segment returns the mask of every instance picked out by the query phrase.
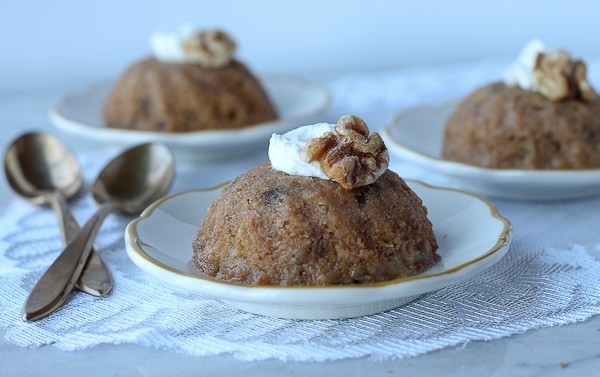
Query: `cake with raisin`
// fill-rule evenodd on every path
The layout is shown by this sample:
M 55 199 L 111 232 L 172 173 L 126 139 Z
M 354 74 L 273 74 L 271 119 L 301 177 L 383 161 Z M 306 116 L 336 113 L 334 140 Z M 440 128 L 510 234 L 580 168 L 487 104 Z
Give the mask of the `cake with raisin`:
M 253 285 L 312 286 L 373 283 L 416 275 L 428 269 L 439 260 L 437 243 L 426 209 L 421 200 L 397 174 L 387 169 L 390 155 L 378 134 L 370 134 L 366 125 L 359 117 L 345 116 L 335 125 L 323 124 L 301 127 L 286 134 L 272 136 L 269 155 L 271 161 L 263 162 L 230 182 L 211 205 L 193 243 L 193 262 L 200 272 L 224 281 Z
M 540 42 L 533 42 L 525 48 L 503 82 L 494 83 L 481 88 L 462 100 L 448 120 L 445 128 L 442 157 L 446 159 L 490 168 L 549 169 L 581 169 L 600 168 L 600 100 L 587 80 L 585 63 L 578 60 L 574 61 L 565 50 L 550 54 Z
M 103 116 L 108 127 L 149 131 L 182 132 L 219 129 L 236 129 L 277 119 L 276 111 L 262 85 L 244 64 L 234 59 L 235 43 L 226 33 L 218 30 L 207 30 L 199 32 L 186 28 L 177 34 L 159 33 L 152 37 L 154 55 L 130 66 L 115 83 L 104 107 Z

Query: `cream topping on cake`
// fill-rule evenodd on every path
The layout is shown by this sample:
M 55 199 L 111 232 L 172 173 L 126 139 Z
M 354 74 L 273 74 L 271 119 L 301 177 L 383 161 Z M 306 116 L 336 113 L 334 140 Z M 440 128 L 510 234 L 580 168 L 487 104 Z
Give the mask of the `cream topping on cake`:
M 151 33 L 150 38 L 150 43 L 153 55 L 157 60 L 167 63 L 189 63 L 202 65 L 206 67 L 217 68 L 227 65 L 232 60 L 236 47 L 235 42 L 224 32 L 216 29 L 198 30 L 190 24 L 182 24 L 175 27 L 169 28 L 164 28 Z
M 545 44 L 541 40 L 535 39 L 526 44 L 515 61 L 511 65 L 504 73 L 503 82 L 509 86 L 517 86 L 524 90 L 534 90 L 533 77 L 533 72 L 537 58 L 539 53 L 548 53 L 549 51 Z
M 303 126 L 290 131 L 281 135 L 274 133 L 270 139 L 268 154 L 272 167 L 275 169 L 291 175 L 306 176 L 310 176 L 328 180 L 331 179 L 325 174 L 318 161 L 308 162 L 304 161 L 302 157 L 302 152 L 307 143 L 312 139 L 321 137 L 327 132 L 333 132 L 334 128 L 334 124 L 322 123 L 318 124 Z
M 173 27 L 165 27 L 155 31 L 150 34 L 150 44 L 153 55 L 156 59 L 163 62 L 178 63 L 185 63 L 185 58 L 184 53 L 181 47 L 181 41 L 186 38 L 188 38 L 194 34 L 195 28 L 190 24 L 181 24 Z
M 335 181 L 345 189 L 350 190 L 374 183 L 387 169 L 389 165 L 389 153 L 380 135 L 376 132 L 370 133 L 368 126 L 360 117 L 353 115 L 343 115 L 335 125 L 323 123 L 298 128 L 283 135 L 272 135 L 269 151 L 269 155 L 273 168 L 292 175 L 311 176 Z
M 573 59 L 567 51 L 559 50 L 555 52 L 549 51 L 541 41 L 535 40 L 527 44 L 523 49 L 518 58 L 505 73 L 504 83 L 509 86 L 517 86 L 524 90 L 529 90 L 538 92 L 552 101 L 560 101 L 570 99 L 588 102 L 595 101 L 598 97 L 587 78 L 587 68 L 584 61 Z

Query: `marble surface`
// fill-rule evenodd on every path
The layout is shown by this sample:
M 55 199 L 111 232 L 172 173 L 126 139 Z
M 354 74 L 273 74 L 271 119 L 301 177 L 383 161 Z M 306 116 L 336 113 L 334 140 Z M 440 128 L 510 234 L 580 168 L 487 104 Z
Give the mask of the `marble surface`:
M 51 370 L 53 374 L 67 376 L 85 375 L 90 377 L 99 376 L 133 376 L 148 377 L 169 375 L 174 376 L 259 376 L 263 377 L 278 376 L 422 376 L 509 376 L 513 377 L 528 376 L 600 376 L 600 316 L 585 322 L 566 326 L 542 329 L 503 339 L 487 342 L 472 342 L 461 347 L 449 348 L 416 357 L 399 360 L 373 361 L 362 359 L 354 359 L 323 363 L 286 363 L 278 361 L 242 362 L 229 356 L 197 357 L 171 353 L 159 350 L 131 345 L 105 345 L 81 352 L 64 352 L 51 347 L 32 349 L 20 349 L 0 340 L 0 362 L 2 366 L 1 376 L 40 376 Z
M 540 329 L 508 338 L 487 342 L 472 342 L 461 347 L 449 348 L 416 357 L 399 360 L 374 361 L 362 359 L 355 359 L 324 363 L 286 363 L 275 361 L 248 363 L 237 360 L 230 355 L 203 358 L 172 353 L 156 349 L 130 345 L 106 345 L 79 352 L 63 352 L 50 346 L 33 349 L 18 348 L 7 343 L 0 332 L 0 376 L 34 376 L 51 374 L 101 376 L 149 376 L 172 375 L 184 376 L 209 375 L 214 376 L 253 375 L 268 376 L 339 375 L 352 376 L 375 375 L 436 375 L 457 376 L 473 375 L 480 376 L 587 376 L 600 375 L 600 317 L 595 317 L 583 322 L 560 327 Z M 3 130 L 0 136 L 0 149 L 4 152 L 8 143 L 19 134 L 27 130 L 44 130 L 59 134 L 51 125 L 47 116 L 47 111 L 63 90 L 46 90 L 33 93 L 0 93 L 0 112 L 3 116 Z M 4 211 L 7 203 L 15 197 L 7 188 L 3 173 L 0 177 L 0 213 Z M 182 188 L 193 183 L 183 180 L 177 185 Z M 235 172 L 245 167 L 239 164 L 229 171 Z M 260 160 L 263 156 L 255 156 L 247 161 Z M 212 177 L 217 181 L 227 177 Z

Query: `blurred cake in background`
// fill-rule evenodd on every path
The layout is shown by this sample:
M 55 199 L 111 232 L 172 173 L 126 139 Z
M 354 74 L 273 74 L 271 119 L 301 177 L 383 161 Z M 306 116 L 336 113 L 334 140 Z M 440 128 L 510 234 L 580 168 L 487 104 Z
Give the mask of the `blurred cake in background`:
M 535 40 L 526 45 L 518 58 L 506 72 L 503 82 L 493 83 L 477 90 L 462 100 L 447 122 L 444 138 L 443 158 L 485 167 L 498 168 L 546 169 L 575 169 L 600 168 L 600 99 L 587 80 L 586 64 L 579 60 L 573 60 L 569 54 L 562 50 L 550 52 L 542 42 Z
M 181 132 L 215 129 L 235 129 L 276 119 L 276 112 L 261 84 L 245 65 L 234 59 L 236 44 L 227 34 L 219 30 L 208 30 L 198 31 L 188 25 L 183 25 L 175 30 L 154 32 L 150 38 L 153 55 L 129 67 L 116 82 L 105 104 L 103 115 L 108 127 L 150 131 Z

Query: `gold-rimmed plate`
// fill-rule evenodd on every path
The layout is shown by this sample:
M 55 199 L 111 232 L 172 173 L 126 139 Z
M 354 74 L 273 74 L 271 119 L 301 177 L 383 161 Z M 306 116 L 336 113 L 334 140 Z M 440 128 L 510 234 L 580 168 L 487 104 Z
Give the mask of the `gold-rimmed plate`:
M 214 297 L 244 311 L 283 318 L 306 319 L 333 319 L 354 317 L 373 314 L 395 308 L 410 302 L 422 294 L 458 283 L 479 274 L 499 261 L 507 253 L 511 239 L 511 226 L 508 220 L 502 217 L 492 204 L 474 195 L 461 191 L 430 186 L 417 181 L 406 181 L 409 185 L 422 199 L 428 210 L 439 245 L 440 262 L 427 271 L 417 276 L 372 284 L 367 284 L 303 287 L 254 286 L 224 282 L 204 275 L 197 271 L 190 262 L 193 254 L 192 242 L 210 204 L 218 195 L 222 186 L 204 190 L 193 190 L 177 193 L 162 199 L 149 206 L 140 216 L 129 224 L 125 232 L 125 240 L 127 252 L 132 261 L 147 273 L 169 284 L 189 291 Z
M 328 106 L 330 99 L 329 90 L 322 85 L 294 77 L 280 76 L 261 77 L 261 82 L 278 112 L 278 120 L 230 130 L 210 130 L 180 133 L 117 129 L 107 127 L 102 117 L 102 111 L 113 84 L 112 82 L 103 82 L 63 96 L 50 111 L 50 118 L 54 125 L 74 139 L 80 144 L 94 148 L 105 146 L 122 147 L 148 142 L 162 142 L 171 148 L 178 163 L 222 159 L 233 157 L 266 148 L 270 137 L 274 133 L 283 133 L 293 128 L 316 121 L 318 117 Z
M 576 170 L 548 170 L 502 169 L 487 168 L 446 160 L 441 157 L 443 138 L 446 121 L 456 107 L 456 101 L 413 108 L 398 114 L 383 128 L 383 136 L 389 149 L 403 159 L 425 169 L 442 174 L 452 179 L 460 187 L 484 195 L 500 198 L 535 201 L 573 199 L 600 194 L 600 169 Z

